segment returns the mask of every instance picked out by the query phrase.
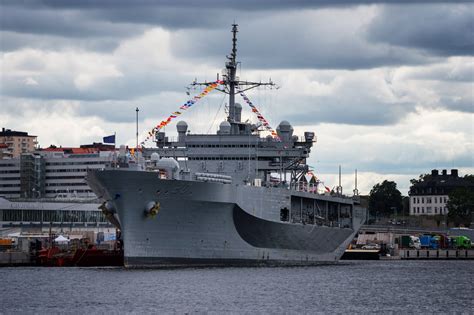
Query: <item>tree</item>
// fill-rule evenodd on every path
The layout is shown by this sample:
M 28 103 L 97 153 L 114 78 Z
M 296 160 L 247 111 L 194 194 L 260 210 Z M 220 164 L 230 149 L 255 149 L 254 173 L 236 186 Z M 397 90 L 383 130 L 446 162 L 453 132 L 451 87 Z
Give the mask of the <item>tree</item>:
M 463 187 L 453 190 L 449 195 L 449 199 L 447 204 L 448 212 L 448 219 L 452 222 L 457 226 L 462 224 L 467 227 L 469 227 L 471 223 L 472 219 L 472 214 L 474 211 L 474 190 L 470 187 Z
M 369 213 L 373 216 L 378 217 L 385 216 L 389 216 L 395 211 L 401 212 L 402 208 L 402 197 L 401 193 L 397 188 L 395 182 L 391 181 L 384 180 L 381 184 L 376 184 L 372 189 L 369 196 Z
M 402 215 L 406 216 L 407 215 L 411 212 L 409 210 L 409 206 L 410 198 L 407 196 L 403 196 L 402 199 Z
M 473 185 L 474 185 L 474 175 L 467 174 L 469 175 L 465 175 L 464 178 L 464 179 L 468 181 Z
M 429 179 L 430 177 L 431 179 L 431 174 L 421 174 L 418 179 L 412 179 L 411 178 L 410 183 L 413 185 L 417 184 Z

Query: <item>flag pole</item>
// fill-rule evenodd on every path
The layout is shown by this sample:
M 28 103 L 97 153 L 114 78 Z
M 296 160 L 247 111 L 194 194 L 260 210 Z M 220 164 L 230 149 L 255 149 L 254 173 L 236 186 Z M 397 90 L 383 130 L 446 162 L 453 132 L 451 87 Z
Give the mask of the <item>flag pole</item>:
M 140 108 L 136 107 L 136 150 L 138 150 L 138 117 L 139 109 Z

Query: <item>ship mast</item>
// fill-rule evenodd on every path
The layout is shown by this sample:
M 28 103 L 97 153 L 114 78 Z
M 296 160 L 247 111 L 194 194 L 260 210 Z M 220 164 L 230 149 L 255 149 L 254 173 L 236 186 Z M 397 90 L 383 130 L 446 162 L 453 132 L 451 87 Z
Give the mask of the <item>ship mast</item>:
M 238 24 L 233 24 L 232 27 L 233 38 L 232 39 L 232 50 L 231 55 L 226 57 L 230 60 L 226 62 L 227 76 L 227 83 L 229 90 L 229 109 L 228 122 L 235 122 L 235 95 L 236 75 L 237 63 L 236 59 L 237 53 L 237 32 L 238 32 L 237 28 Z
M 236 76 L 237 67 L 239 62 L 237 60 L 237 40 L 238 24 L 233 23 L 232 26 L 232 49 L 230 55 L 226 56 L 228 60 L 225 65 L 226 67 L 226 73 L 223 74 L 222 82 L 224 87 L 215 89 L 221 92 L 225 93 L 229 95 L 229 111 L 227 120 L 232 126 L 232 133 L 239 133 L 238 125 L 241 123 L 236 114 L 235 97 L 236 91 L 236 87 L 239 87 L 240 91 L 244 92 L 251 89 L 261 86 L 277 87 L 270 79 L 269 82 L 262 82 L 240 81 Z M 207 86 L 213 83 L 194 81 L 190 86 Z

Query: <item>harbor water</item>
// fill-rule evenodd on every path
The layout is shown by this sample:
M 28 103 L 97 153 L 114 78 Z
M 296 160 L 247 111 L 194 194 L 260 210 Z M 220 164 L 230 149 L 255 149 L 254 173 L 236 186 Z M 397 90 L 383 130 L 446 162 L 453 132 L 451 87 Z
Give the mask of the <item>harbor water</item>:
M 473 261 L 347 261 L 332 265 L 324 265 L 313 267 L 283 268 L 216 268 L 149 270 L 129 270 L 118 268 L 0 268 L 0 313 L 10 314 L 93 313 L 220 313 L 364 313 L 370 312 L 383 313 L 389 312 L 402 313 L 471 313 L 474 309 L 474 301 L 472 297 L 474 266 Z

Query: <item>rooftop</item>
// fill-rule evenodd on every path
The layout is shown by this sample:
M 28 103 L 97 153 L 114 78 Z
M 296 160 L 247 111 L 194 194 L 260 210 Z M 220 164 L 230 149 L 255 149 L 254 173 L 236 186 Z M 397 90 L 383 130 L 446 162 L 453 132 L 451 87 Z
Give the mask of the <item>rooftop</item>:
M 2 131 L 0 132 L 0 136 L 14 136 L 31 137 L 35 137 L 37 136 L 30 135 L 29 136 L 27 132 L 18 131 L 14 131 L 10 129 L 8 129 L 2 128 Z
M 91 144 L 82 145 L 78 148 L 79 147 L 57 147 L 53 145 L 47 148 L 42 149 L 42 151 L 51 152 L 63 152 L 69 154 L 84 154 L 97 153 L 100 151 L 115 151 L 115 146 L 113 145 L 108 145 L 101 143 L 95 143 Z
M 453 189 L 461 187 L 474 187 L 474 182 L 465 177 L 459 177 L 457 169 L 452 169 L 450 174 L 448 174 L 447 170 L 442 170 L 441 175 L 438 170 L 432 170 L 431 174 L 427 174 L 422 178 L 413 183 L 413 184 L 410 188 L 409 195 L 420 194 L 447 194 Z

